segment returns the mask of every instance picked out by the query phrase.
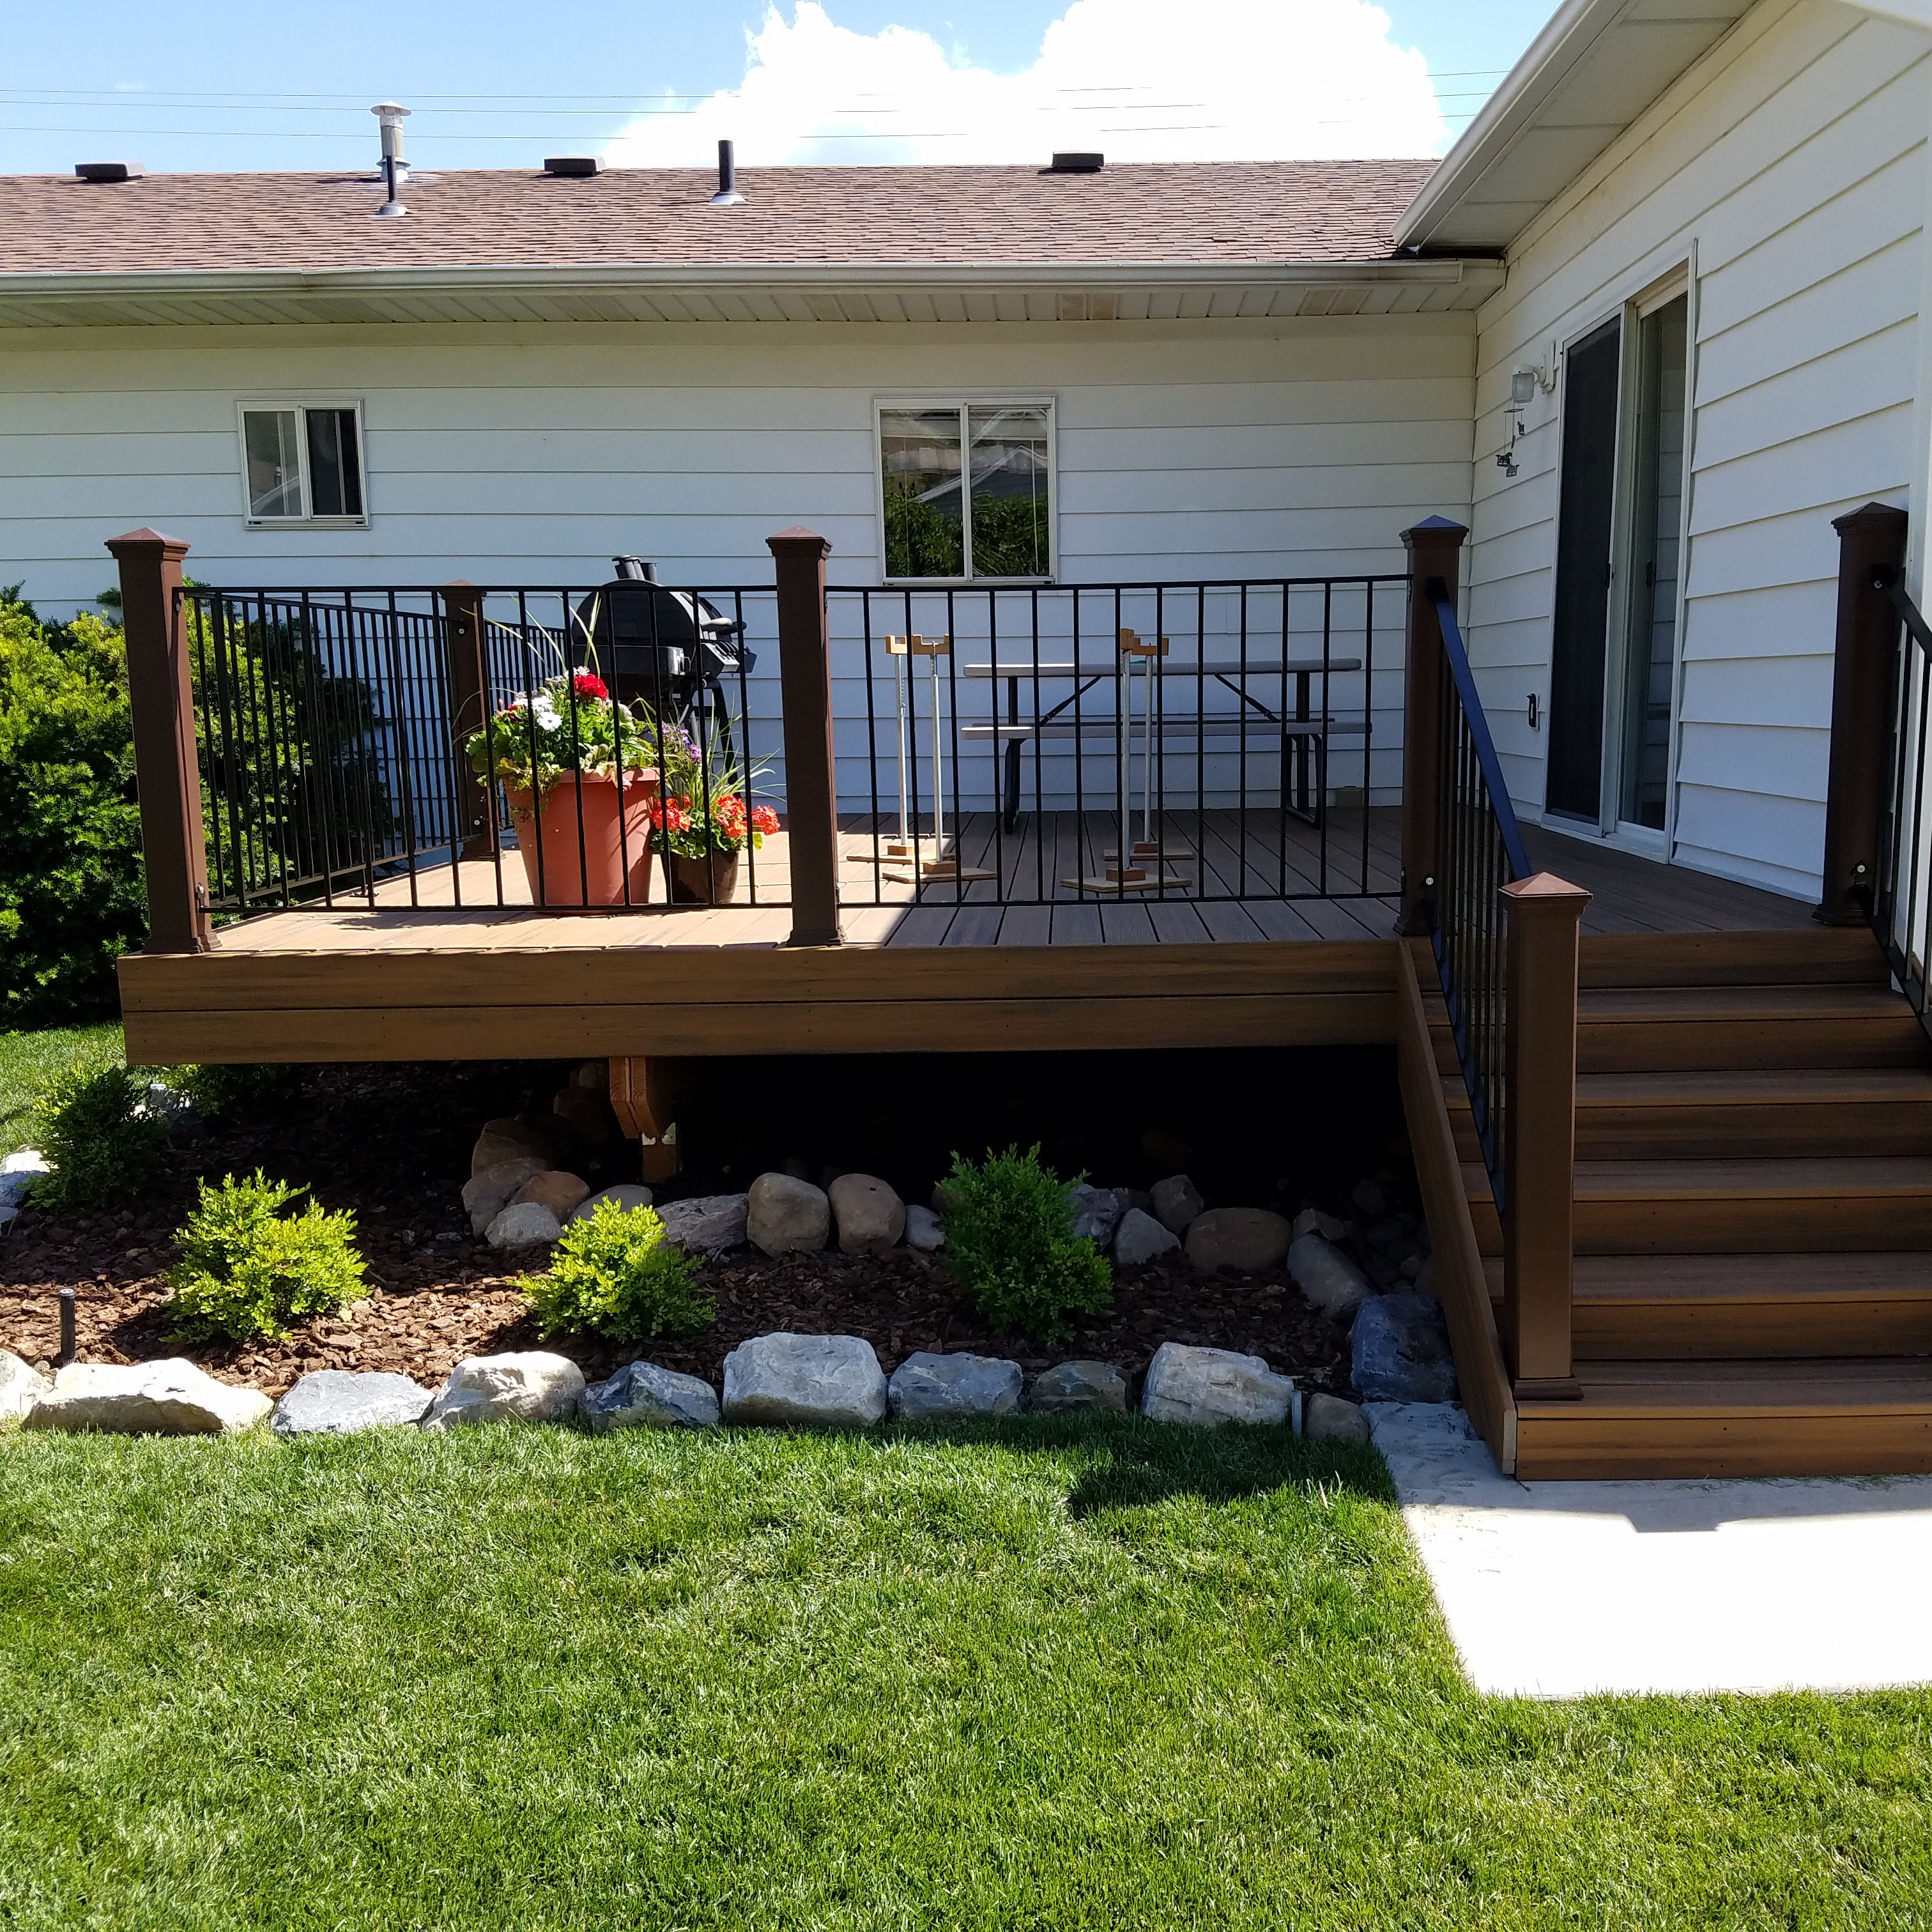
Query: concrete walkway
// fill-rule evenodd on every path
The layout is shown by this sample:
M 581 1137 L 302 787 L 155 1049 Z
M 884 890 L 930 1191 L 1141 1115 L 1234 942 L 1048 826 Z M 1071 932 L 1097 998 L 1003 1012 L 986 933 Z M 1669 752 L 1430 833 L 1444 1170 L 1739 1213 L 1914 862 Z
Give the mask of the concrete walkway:
M 1589 1694 L 1863 1689 L 1932 1682 L 1932 1478 L 1517 1483 L 1502 1475 L 1461 1409 L 1450 1405 L 1370 1404 L 1370 1421 L 1466 1672 L 1483 1693 L 1555 1698 Z

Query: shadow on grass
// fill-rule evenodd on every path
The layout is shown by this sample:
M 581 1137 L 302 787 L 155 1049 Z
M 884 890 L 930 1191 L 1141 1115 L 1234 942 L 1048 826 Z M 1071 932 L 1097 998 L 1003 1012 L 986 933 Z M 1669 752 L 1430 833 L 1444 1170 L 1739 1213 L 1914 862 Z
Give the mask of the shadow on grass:
M 949 1422 L 889 1424 L 884 1436 L 1026 1451 L 1084 1451 L 1082 1468 L 1068 1496 L 1069 1513 L 1076 1519 L 1108 1510 L 1154 1506 L 1175 1496 L 1191 1496 L 1217 1505 L 1290 1487 L 1339 1485 L 1382 1503 L 1396 1501 L 1394 1484 L 1381 1456 L 1372 1448 L 1307 1442 L 1282 1426 L 1229 1426 L 1214 1431 L 1148 1420 L 1138 1417 L 1086 1414 L 1022 1415 Z

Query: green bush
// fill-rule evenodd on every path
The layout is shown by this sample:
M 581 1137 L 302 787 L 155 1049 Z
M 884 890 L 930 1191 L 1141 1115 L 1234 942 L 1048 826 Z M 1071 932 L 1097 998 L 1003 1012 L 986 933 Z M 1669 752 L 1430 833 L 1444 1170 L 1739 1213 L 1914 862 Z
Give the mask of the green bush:
M 104 1207 L 136 1195 L 148 1181 L 165 1142 L 163 1126 L 140 1112 L 146 1096 L 146 1082 L 120 1063 L 98 1060 L 79 1060 L 55 1075 L 39 1089 L 33 1110 L 34 1140 L 52 1169 L 33 1190 L 35 1202 L 64 1209 Z
M 326 1212 L 311 1198 L 301 1213 L 286 1216 L 282 1211 L 308 1190 L 266 1178 L 259 1168 L 250 1179 L 226 1176 L 218 1186 L 200 1182 L 197 1207 L 176 1237 L 183 1259 L 163 1274 L 171 1291 L 168 1306 L 176 1327 L 193 1340 L 219 1335 L 238 1340 L 258 1336 L 282 1340 L 296 1323 L 317 1314 L 335 1312 L 362 1297 L 364 1264 L 355 1245 L 355 1217 L 349 1211 Z
M 189 1102 L 206 1120 L 218 1121 L 274 1110 L 287 1106 L 299 1097 L 304 1086 L 304 1070 L 297 1066 L 208 1064 L 170 1069 L 165 1078 L 170 1088 Z
M 547 1336 L 561 1332 L 588 1330 L 619 1342 L 658 1336 L 687 1338 L 709 1326 L 716 1318 L 716 1302 L 697 1286 L 698 1264 L 681 1249 L 664 1241 L 663 1222 L 650 1208 L 626 1210 L 613 1201 L 600 1201 L 590 1216 L 568 1226 L 545 1274 L 524 1279 L 518 1284 L 530 1298 L 540 1333 Z
M 1103 1313 L 1112 1306 L 1111 1266 L 1090 1239 L 1072 1234 L 1073 1212 L 1066 1184 L 1042 1166 L 1037 1145 L 1023 1155 L 1016 1145 L 976 1165 L 957 1155 L 939 1195 L 946 1244 L 941 1256 L 964 1292 L 998 1330 L 1019 1330 L 1042 1342 L 1064 1340 L 1084 1318 Z

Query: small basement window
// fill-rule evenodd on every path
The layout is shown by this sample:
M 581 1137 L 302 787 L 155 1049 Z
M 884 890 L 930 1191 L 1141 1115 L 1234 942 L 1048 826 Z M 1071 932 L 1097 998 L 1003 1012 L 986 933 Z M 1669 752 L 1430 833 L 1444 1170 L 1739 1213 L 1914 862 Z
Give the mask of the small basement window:
M 1054 575 L 1052 405 L 1049 401 L 880 404 L 877 412 L 885 576 L 891 580 L 1042 580 Z
M 361 524 L 366 520 L 359 406 L 355 405 L 281 404 L 242 406 L 241 416 L 246 517 L 250 524 Z

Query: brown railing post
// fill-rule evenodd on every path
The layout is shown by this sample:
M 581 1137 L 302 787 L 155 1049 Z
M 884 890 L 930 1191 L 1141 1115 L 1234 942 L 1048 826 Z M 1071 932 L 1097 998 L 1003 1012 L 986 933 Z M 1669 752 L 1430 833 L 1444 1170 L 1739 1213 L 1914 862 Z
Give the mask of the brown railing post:
M 842 940 L 838 917 L 836 794 L 826 586 L 826 560 L 832 548 L 826 538 L 797 526 L 766 539 L 775 560 L 783 724 L 787 834 L 793 914 L 792 945 L 836 945 Z
M 146 950 L 153 953 L 202 952 L 215 947 L 209 911 L 204 824 L 190 666 L 184 632 L 182 561 L 190 546 L 145 527 L 106 542 L 119 569 L 149 928 Z
M 1504 1162 L 1504 1298 L 1502 1340 L 1519 1399 L 1574 1398 L 1581 1394 L 1574 1376 L 1571 1348 L 1574 1262 L 1575 1130 L 1580 922 L 1590 894 L 1546 872 L 1501 887 L 1506 926 Z
M 1458 596 L 1460 550 L 1468 534 L 1466 527 L 1441 517 L 1430 517 L 1401 533 L 1408 559 L 1410 582 L 1407 617 L 1402 839 L 1402 901 L 1398 931 L 1406 936 L 1425 936 L 1430 928 L 1426 904 L 1440 866 L 1439 819 L 1442 638 L 1428 585 L 1439 579 L 1452 604 Z
M 1892 728 L 1892 648 L 1900 620 L 1877 580 L 1903 570 L 1909 518 L 1904 510 L 1873 502 L 1833 521 L 1840 546 L 1821 902 L 1814 916 L 1826 925 L 1858 927 L 1870 922 L 1876 887 Z
M 440 592 L 446 616 L 447 674 L 453 756 L 457 774 L 455 802 L 460 830 L 458 856 L 461 860 L 488 859 L 494 851 L 494 785 L 473 772 L 464 750 L 466 738 L 484 727 L 488 716 L 489 688 L 484 644 L 483 596 L 465 580 L 455 580 Z

